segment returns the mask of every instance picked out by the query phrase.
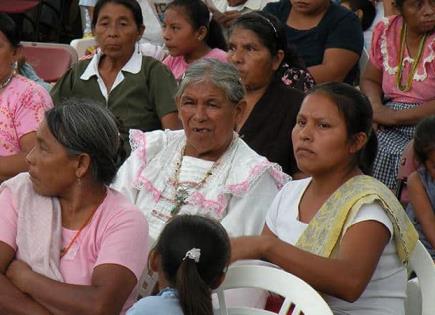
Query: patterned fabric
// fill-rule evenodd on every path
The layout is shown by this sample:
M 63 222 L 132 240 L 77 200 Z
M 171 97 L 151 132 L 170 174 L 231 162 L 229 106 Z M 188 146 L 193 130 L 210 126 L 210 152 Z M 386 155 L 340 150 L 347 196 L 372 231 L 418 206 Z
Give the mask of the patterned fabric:
M 360 175 L 350 179 L 331 195 L 318 211 L 296 244 L 297 247 L 323 257 L 329 257 L 333 255 L 334 248 L 337 246 L 349 226 L 345 226 L 345 222 L 352 222 L 352 218 L 356 216 L 362 205 L 378 201 L 386 211 L 394 226 L 395 244 L 397 248 L 398 254 L 402 262 L 407 262 L 410 254 L 413 250 L 418 238 L 418 234 L 399 202 L 391 191 L 384 185 L 372 177 L 364 175 Z
M 382 126 L 377 132 L 378 144 L 378 150 L 373 169 L 373 176 L 382 182 L 392 190 L 396 189 L 398 170 L 401 156 L 406 145 L 413 137 L 415 126 L 413 125 L 404 125 L 402 126 L 394 126 L 390 127 L 386 126 Z M 390 102 L 384 105 L 394 110 L 403 110 L 416 107 L 419 104 L 408 104 Z
M 0 156 L 8 156 L 16 154 L 21 151 L 20 142 L 20 138 L 30 132 L 35 131 L 38 127 L 40 122 L 43 118 L 44 112 L 48 109 L 53 106 L 51 99 L 48 93 L 45 89 L 34 82 L 20 75 L 16 75 L 6 87 L 0 91 Z
M 295 68 L 287 68 L 282 78 L 282 82 L 287 86 L 297 89 L 303 92 L 306 92 L 314 86 L 315 84 L 314 78 L 312 76 L 307 70 Z
M 396 76 L 398 69 L 398 55 L 400 51 L 400 37 L 403 21 L 403 16 L 391 16 L 379 22 L 374 29 L 372 43 L 370 53 L 370 62 L 382 72 L 382 89 L 386 98 L 395 102 L 408 103 L 422 103 L 430 100 L 434 98 L 435 84 L 435 33 L 432 33 L 426 40 L 422 56 L 416 72 L 413 78 L 413 84 L 410 91 L 402 91 L 397 87 L 396 80 Z M 410 56 L 407 49 L 404 51 L 403 68 L 403 83 L 408 77 L 414 61 Z

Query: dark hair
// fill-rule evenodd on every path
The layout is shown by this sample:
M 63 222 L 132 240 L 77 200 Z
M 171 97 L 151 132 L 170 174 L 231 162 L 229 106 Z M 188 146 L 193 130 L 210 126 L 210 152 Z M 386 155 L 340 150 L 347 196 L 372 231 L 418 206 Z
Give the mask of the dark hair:
M 136 24 L 138 29 L 144 25 L 143 22 L 143 18 L 142 11 L 139 4 L 136 0 L 98 0 L 94 8 L 94 10 L 92 20 L 92 28 L 95 28 L 101 10 L 105 5 L 110 3 L 122 5 L 129 9 L 132 13 Z
M 357 10 L 361 10 L 363 15 L 361 20 L 362 30 L 365 31 L 371 26 L 375 18 L 376 14 L 376 8 L 374 4 L 369 0 L 342 0 L 341 3 L 348 3 L 350 7 L 351 11 L 356 12 Z
M 199 0 L 175 0 L 169 4 L 166 9 L 178 7 L 182 8 L 188 19 L 194 30 L 196 30 L 203 26 L 207 28 L 207 34 L 204 40 L 209 48 L 217 48 L 227 51 L 227 45 L 221 27 L 215 20 L 211 18 L 212 16 L 208 8 L 203 1 Z
M 16 25 L 14 21 L 11 17 L 4 13 L 0 13 L 0 32 L 2 32 L 10 43 L 11 44 L 13 48 L 17 48 L 20 46 L 20 42 L 19 33 L 17 29 Z
M 196 215 L 178 215 L 168 222 L 161 233 L 154 249 L 161 257 L 161 270 L 165 275 L 170 284 L 177 289 L 180 302 L 184 315 L 212 315 L 213 311 L 211 297 L 211 287 L 217 284 L 216 282 L 223 274 L 229 262 L 230 256 L 230 243 L 228 235 L 222 225 L 216 221 L 208 218 Z M 194 248 L 200 250 L 200 255 L 198 263 L 190 258 L 186 257 L 186 253 Z
M 421 164 L 425 163 L 428 158 L 428 156 L 432 150 L 435 150 L 435 115 L 433 115 L 425 118 L 417 124 L 416 129 L 414 135 L 414 151 L 417 159 Z
M 307 95 L 318 93 L 325 95 L 335 103 L 339 111 L 344 117 L 347 130 L 348 140 L 353 141 L 355 135 L 361 132 L 366 133 L 368 140 L 364 147 L 357 152 L 353 164 L 359 167 L 362 172 L 367 175 L 371 175 L 374 161 L 376 157 L 378 144 L 376 134 L 372 127 L 373 121 L 373 112 L 368 98 L 357 89 L 350 85 L 345 83 L 333 82 L 329 82 L 315 86 L 307 92 Z
M 281 23 L 277 17 L 266 12 L 260 11 L 253 11 L 239 17 L 232 25 L 229 32 L 230 36 L 234 29 L 239 28 L 249 30 L 256 34 L 261 42 L 269 51 L 272 56 L 275 56 L 280 49 L 284 52 L 284 57 L 280 67 L 286 64 L 290 67 L 305 69 L 304 63 L 297 53 L 295 48 L 293 46 L 289 46 L 286 33 L 285 26 Z M 279 77 L 281 77 L 283 73 L 278 73 Z
M 123 150 L 120 144 L 120 137 L 116 123 L 114 118 L 110 111 L 88 100 L 69 99 L 63 102 L 59 105 L 49 110 L 45 113 L 45 120 L 50 131 L 59 143 L 62 144 L 70 155 L 77 155 L 83 153 L 89 154 L 91 160 L 91 174 L 95 181 L 99 183 L 110 184 L 115 176 L 119 166 L 119 160 Z

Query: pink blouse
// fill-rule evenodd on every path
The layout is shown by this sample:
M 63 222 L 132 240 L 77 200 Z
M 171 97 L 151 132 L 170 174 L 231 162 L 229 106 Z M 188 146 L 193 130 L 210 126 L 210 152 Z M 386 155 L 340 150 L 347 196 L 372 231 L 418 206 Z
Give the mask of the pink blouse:
M 189 66 L 189 65 L 185 60 L 183 56 L 178 56 L 174 57 L 170 55 L 164 59 L 163 63 L 168 66 L 175 78 L 177 80 L 181 79 L 182 76 Z M 227 62 L 227 56 L 226 52 L 218 48 L 214 48 L 208 52 L 208 54 L 201 58 L 211 58 L 219 60 L 223 62 Z
M 38 85 L 34 82 L 20 75 L 16 75 L 6 87 L 0 91 L 0 156 L 7 156 L 16 154 L 21 150 L 20 145 L 20 138 L 24 135 L 37 129 L 39 124 L 43 117 L 45 111 L 53 106 L 51 98 L 47 91 L 42 87 Z
M 433 32 L 426 40 L 424 50 L 416 72 L 414 76 L 411 90 L 406 92 L 401 91 L 397 86 L 396 81 L 396 76 L 398 69 L 398 61 L 400 50 L 400 37 L 403 21 L 403 16 L 390 16 L 379 22 L 374 28 L 370 53 L 370 62 L 377 68 L 382 71 L 382 88 L 386 98 L 395 102 L 406 103 L 416 103 L 420 104 L 435 99 L 435 35 Z M 410 57 L 407 49 L 405 49 L 403 61 L 403 65 L 402 84 L 405 84 L 410 72 L 414 59 Z

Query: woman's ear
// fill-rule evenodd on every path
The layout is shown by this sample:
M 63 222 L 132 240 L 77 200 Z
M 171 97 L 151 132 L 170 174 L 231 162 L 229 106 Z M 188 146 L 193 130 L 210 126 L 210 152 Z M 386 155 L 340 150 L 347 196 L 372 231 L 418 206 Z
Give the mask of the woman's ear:
M 284 51 L 280 49 L 281 50 L 278 50 L 276 54 L 273 58 L 272 69 L 275 71 L 277 71 L 279 68 L 285 56 L 285 55 Z
M 247 104 L 246 100 L 244 99 L 242 99 L 239 103 L 235 105 L 235 120 L 236 126 L 239 126 L 240 123 L 243 119 L 245 115 Z
M 360 132 L 355 135 L 354 134 L 353 140 L 350 146 L 350 152 L 351 154 L 355 154 L 357 152 L 362 149 L 367 142 L 368 141 L 368 137 L 366 133 L 362 132 Z
M 361 9 L 359 9 L 354 12 L 358 17 L 361 22 L 363 18 L 363 10 Z
M 139 41 L 141 39 L 146 28 L 144 25 L 140 25 L 142 26 L 139 26 L 138 31 L 138 36 L 137 40 Z
M 198 32 L 197 37 L 197 38 L 199 41 L 203 41 L 206 37 L 208 32 L 208 29 L 204 26 L 202 26 L 198 29 L 197 34 Z
M 91 165 L 91 157 L 86 153 L 80 153 L 76 159 L 77 159 L 76 164 L 76 170 L 75 174 L 77 178 L 82 178 L 87 174 L 90 169 Z

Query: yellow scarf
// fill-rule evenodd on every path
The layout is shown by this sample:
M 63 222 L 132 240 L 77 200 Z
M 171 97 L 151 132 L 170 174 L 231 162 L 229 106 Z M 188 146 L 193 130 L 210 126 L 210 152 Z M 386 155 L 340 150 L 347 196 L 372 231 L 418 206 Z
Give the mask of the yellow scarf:
M 304 232 L 299 239 L 295 246 L 304 250 L 323 257 L 330 257 L 334 249 L 341 239 L 350 224 L 362 205 L 378 201 L 386 212 L 393 224 L 394 228 L 394 239 L 398 254 L 403 263 L 407 262 L 410 254 L 413 250 L 418 239 L 418 234 L 406 214 L 402 206 L 391 191 L 383 184 L 372 177 L 364 175 L 360 175 L 352 178 L 345 183 L 328 198 L 313 218 Z

